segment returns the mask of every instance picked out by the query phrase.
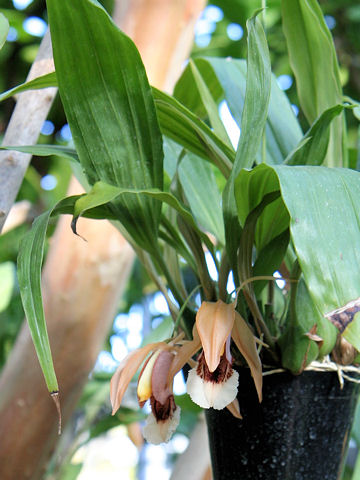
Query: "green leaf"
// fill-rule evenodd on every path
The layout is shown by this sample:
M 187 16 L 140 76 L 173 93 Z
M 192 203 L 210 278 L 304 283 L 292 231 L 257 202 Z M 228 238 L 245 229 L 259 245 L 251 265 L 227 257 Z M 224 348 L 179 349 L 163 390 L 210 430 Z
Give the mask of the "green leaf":
M 193 88 L 195 81 L 193 73 L 189 63 L 183 71 L 174 88 L 174 97 L 188 109 L 202 119 L 206 119 L 207 115 L 206 107 L 203 102 L 198 89 Z M 198 57 L 193 60 L 207 87 L 214 101 L 218 104 L 224 95 L 223 89 L 218 80 L 212 67 L 206 58 Z
M 250 172 L 243 171 L 237 180 L 236 189 L 240 220 L 259 203 L 265 194 L 276 189 L 277 182 L 281 192 L 282 203 L 278 205 L 280 209 L 276 217 L 270 209 L 275 203 L 269 205 L 259 218 L 258 224 L 263 225 L 262 232 L 255 240 L 256 245 L 264 245 L 274 237 L 273 232 L 285 229 L 289 224 L 292 242 L 310 295 L 321 316 L 333 311 L 360 297 L 360 273 L 358 267 L 360 256 L 358 247 L 360 240 L 360 173 L 352 170 L 327 168 L 318 166 L 290 166 L 280 165 L 271 167 L 264 165 L 260 165 Z M 356 348 L 360 348 L 359 318 L 354 318 L 343 334 Z M 274 228 L 270 229 L 273 222 Z
M 81 197 L 78 195 L 66 198 L 57 203 L 53 208 L 45 212 L 35 219 L 31 228 L 23 237 L 20 243 L 17 266 L 18 279 L 21 297 L 25 314 L 29 325 L 30 331 L 41 368 L 43 372 L 48 389 L 50 393 L 58 392 L 58 386 L 53 364 L 43 308 L 41 289 L 41 269 L 43 258 L 46 232 L 50 217 L 63 213 L 73 213 L 75 202 Z M 91 218 L 104 218 L 105 211 L 104 208 L 98 208 L 89 213 Z
M 0 14 L 0 50 L 6 41 L 9 29 L 9 23 L 6 17 L 1 13 Z
M 0 101 L 10 98 L 16 94 L 20 93 L 24 91 L 35 89 L 39 89 L 51 87 L 57 87 L 57 80 L 55 72 L 51 72 L 51 73 L 38 77 L 32 80 L 19 85 L 7 91 L 0 94 Z
M 220 117 L 219 113 L 218 106 L 211 93 L 206 83 L 197 68 L 195 63 L 190 59 L 190 66 L 195 82 L 197 88 L 202 102 L 205 107 L 209 120 L 214 132 L 228 147 L 232 148 L 232 146 L 225 128 Z
M 50 145 L 38 144 L 40 145 L 20 146 L 1 146 L 0 150 L 12 150 L 39 156 L 48 156 L 55 155 L 63 157 L 75 162 L 78 163 L 79 159 L 76 150 L 72 148 L 64 146 L 56 145 Z
M 6 309 L 11 299 L 12 294 L 15 283 L 15 270 L 13 262 L 8 261 L 0 264 L 0 312 Z
M 199 225 L 209 232 L 213 234 L 220 243 L 224 245 L 225 241 L 224 228 L 221 206 L 221 195 L 217 186 L 214 174 L 210 164 L 191 154 L 187 154 L 180 163 L 178 171 L 180 181 L 191 210 Z
M 330 354 L 335 345 L 337 334 L 336 328 L 327 320 L 323 316 L 319 311 L 312 300 L 303 278 L 300 278 L 297 288 L 295 305 L 296 313 L 294 321 L 290 321 L 286 330 L 279 342 L 280 347 L 282 351 L 282 364 L 285 368 L 289 368 L 295 374 L 300 373 L 301 370 L 315 359 Z M 323 344 L 321 345 L 310 339 L 305 335 L 316 325 L 316 335 L 322 338 Z
M 344 105 L 337 105 L 324 111 L 314 123 L 300 142 L 295 151 L 291 153 L 285 161 L 286 164 L 291 165 L 321 165 L 325 158 L 328 147 L 330 134 L 330 128 L 331 122 L 344 110 Z
M 258 250 L 255 262 L 254 262 L 252 274 L 254 276 L 263 276 L 272 275 L 279 268 L 287 250 L 290 238 L 288 228 L 286 230 L 270 240 L 265 246 Z M 256 298 L 268 282 L 269 281 L 258 281 L 254 282 L 253 287 Z
M 191 152 L 213 163 L 223 174 L 227 178 L 232 167 L 232 163 L 234 159 L 234 154 L 233 150 L 223 143 L 211 130 L 208 126 L 179 102 L 165 93 L 153 88 L 153 93 L 156 104 L 157 112 L 161 129 L 163 134 L 175 141 Z
M 290 62 L 296 78 L 296 83 L 301 106 L 310 124 L 327 109 L 342 102 L 342 92 L 339 71 L 334 44 L 330 33 L 317 0 L 282 0 L 282 21 L 290 58 Z M 330 142 L 325 164 L 329 166 L 347 166 L 346 154 L 343 148 L 343 114 L 333 122 L 330 128 Z
M 265 127 L 266 141 L 266 162 L 270 164 L 280 164 L 295 147 L 301 139 L 302 135 L 301 129 L 286 94 L 279 87 L 276 79 L 273 74 L 271 77 L 271 88 L 267 119 Z M 202 74 L 207 74 L 207 78 L 211 78 L 208 73 L 208 69 L 203 67 L 205 61 L 210 65 L 218 80 L 223 89 L 223 93 L 233 116 L 238 125 L 240 126 L 245 97 L 247 69 L 245 60 L 214 58 L 207 58 L 199 64 L 199 69 Z M 261 148 L 257 153 L 257 162 L 262 163 Z
M 31 334 L 41 368 L 43 372 L 49 393 L 58 392 L 58 385 L 52 359 L 43 308 L 41 290 L 41 269 L 44 251 L 44 245 L 47 227 L 52 210 L 49 210 L 37 218 L 34 222 L 32 228 L 23 238 L 20 245 L 18 260 L 18 278 L 21 296 L 25 314 L 28 322 Z
M 319 354 L 319 349 L 317 343 L 309 338 L 306 334 L 313 328 L 319 315 L 310 298 L 303 280 L 299 280 L 299 284 L 291 287 L 296 288 L 295 309 L 289 316 L 286 328 L 278 343 L 281 351 L 281 358 L 282 366 L 296 375 L 301 373 L 310 363 L 318 358 Z M 336 344 L 334 340 L 332 347 Z
M 91 213 L 95 208 L 113 201 L 118 197 L 125 195 L 143 196 L 153 198 L 158 201 L 166 203 L 180 214 L 187 224 L 189 224 L 197 233 L 209 248 L 212 251 L 212 247 L 207 236 L 200 231 L 190 212 L 175 196 L 170 193 L 154 189 L 150 190 L 138 190 L 121 188 L 101 182 L 97 182 L 92 188 L 89 193 L 79 196 L 74 208 L 74 216 L 72 225 L 74 233 L 76 233 L 76 222 L 79 217 Z
M 247 21 L 248 35 L 248 63 L 245 101 L 241 123 L 241 134 L 238 148 L 233 168 L 223 193 L 223 211 L 225 227 L 226 247 L 230 263 L 235 272 L 236 254 L 239 242 L 240 228 L 238 221 L 234 188 L 235 180 L 242 168 L 250 168 L 254 162 L 262 138 L 267 115 L 270 94 L 271 78 L 271 69 L 268 49 L 264 32 L 258 18 L 254 17 Z
M 91 185 L 100 180 L 121 188 L 147 189 L 156 188 L 162 189 L 163 175 L 163 160 L 162 141 L 151 91 L 140 56 L 133 42 L 117 28 L 101 5 L 94 0 L 63 1 L 48 0 L 47 5 L 53 45 L 54 58 L 60 94 L 80 161 Z M 135 195 L 124 195 L 111 205 L 112 210 L 140 247 L 152 252 L 156 249 L 157 235 L 161 212 L 161 204 L 148 197 Z
M 298 167 L 276 166 L 274 168 L 279 180 L 283 200 L 290 215 L 290 228 L 293 244 L 310 294 L 315 304 L 323 315 L 346 304 L 360 296 L 360 273 L 358 266 L 360 259 L 360 252 L 358 248 L 360 240 L 360 173 L 345 169 L 332 169 L 324 167 Z

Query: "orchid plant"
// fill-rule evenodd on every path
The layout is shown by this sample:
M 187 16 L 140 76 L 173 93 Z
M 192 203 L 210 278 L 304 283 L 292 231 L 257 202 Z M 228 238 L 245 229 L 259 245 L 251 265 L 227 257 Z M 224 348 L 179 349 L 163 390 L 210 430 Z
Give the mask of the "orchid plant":
M 51 216 L 64 213 L 73 215 L 72 228 L 76 234 L 78 217 L 109 218 L 131 243 L 155 284 L 167 299 L 174 322 L 173 336 L 131 352 L 119 366 L 111 382 L 111 399 L 114 413 L 119 408 L 126 388 L 143 362 L 137 392 L 140 406 L 150 399 L 151 411 L 143 434 L 156 444 L 169 439 L 178 422 L 180 412 L 174 401 L 172 385 L 175 374 L 189 364 L 187 389 L 192 400 L 204 408 L 226 408 L 239 418 L 241 409 L 236 399 L 239 374 L 236 367 L 250 368 L 260 402 L 262 397 L 262 365 L 277 366 L 299 375 L 311 362 L 331 356 L 339 363 L 355 363 L 360 346 L 360 273 L 359 266 L 360 220 L 360 178 L 356 164 L 349 159 L 345 112 L 357 115 L 358 103 L 343 96 L 334 44 L 316 0 L 283 0 L 282 21 L 291 65 L 296 78 L 299 102 L 307 126 L 304 132 L 284 92 L 278 86 L 272 72 L 265 32 L 256 13 L 247 23 L 248 59 L 195 58 L 184 70 L 171 96 L 149 86 L 140 56 L 134 44 L 114 24 L 97 0 L 47 0 L 56 71 L 3 94 L 2 99 L 26 88 L 40 88 L 57 85 L 76 148 L 57 147 L 57 153 L 71 159 L 87 193 L 65 199 L 39 217 L 22 242 L 18 265 L 23 304 L 49 391 L 56 396 L 58 387 L 52 361 L 41 299 L 40 273 L 47 225 Z M 225 99 L 242 133 L 235 149 L 219 114 L 219 103 Z M 36 147 L 6 147 L 43 155 L 54 153 L 54 147 L 41 145 Z M 200 301 L 184 279 L 189 271 L 198 286 Z M 286 287 L 280 288 L 273 273 L 279 271 Z M 217 270 L 215 281 L 209 272 L 209 257 Z

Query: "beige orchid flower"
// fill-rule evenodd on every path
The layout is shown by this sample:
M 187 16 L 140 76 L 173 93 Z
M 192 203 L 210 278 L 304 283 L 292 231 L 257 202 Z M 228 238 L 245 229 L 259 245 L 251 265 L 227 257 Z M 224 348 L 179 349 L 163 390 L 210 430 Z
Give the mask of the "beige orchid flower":
M 125 392 L 132 378 L 142 363 L 146 360 L 139 376 L 137 392 L 140 407 L 144 407 L 145 401 L 150 400 L 151 412 L 147 419 L 143 432 L 144 437 L 150 442 L 156 444 L 168 441 L 179 423 L 180 409 L 175 403 L 173 392 L 173 378 L 187 363 L 195 367 L 190 370 L 187 382 L 187 391 L 194 402 L 204 408 L 224 409 L 226 406 L 235 417 L 241 418 L 237 395 L 239 374 L 232 368 L 232 357 L 230 351 L 230 343 L 232 338 L 249 365 L 260 400 L 262 388 L 262 370 L 254 335 L 244 320 L 235 310 L 235 303 L 227 304 L 220 300 L 216 302 L 203 302 L 196 316 L 192 340 L 183 340 L 183 335 L 178 336 L 168 343 L 164 342 L 151 343 L 132 352 L 122 361 L 112 378 L 110 392 L 113 414 L 118 410 Z M 196 363 L 191 358 L 202 348 Z
M 132 378 L 147 356 L 152 352 L 145 363 L 139 376 L 137 392 L 140 407 L 144 407 L 145 401 L 150 400 L 151 412 L 148 417 L 143 432 L 145 439 L 151 443 L 156 444 L 169 441 L 180 420 L 180 409 L 175 403 L 172 386 L 174 376 L 196 352 L 201 347 L 199 339 L 188 341 L 178 340 L 181 336 L 169 343 L 161 342 L 153 343 L 140 348 L 128 354 L 121 363 L 112 378 L 110 386 L 110 396 L 114 415 L 120 406 L 123 396 Z
M 197 364 L 189 373 L 187 384 L 187 391 L 194 402 L 204 408 L 222 409 L 228 406 L 230 411 L 237 416 L 241 416 L 236 399 L 238 388 L 239 375 L 232 367 L 232 357 L 230 351 L 231 337 L 250 367 L 260 402 L 262 398 L 262 371 L 261 362 L 256 347 L 255 337 L 243 318 L 235 310 L 235 303 L 227 304 L 219 300 L 215 302 L 203 302 L 196 316 L 196 326 L 204 351 L 199 355 Z

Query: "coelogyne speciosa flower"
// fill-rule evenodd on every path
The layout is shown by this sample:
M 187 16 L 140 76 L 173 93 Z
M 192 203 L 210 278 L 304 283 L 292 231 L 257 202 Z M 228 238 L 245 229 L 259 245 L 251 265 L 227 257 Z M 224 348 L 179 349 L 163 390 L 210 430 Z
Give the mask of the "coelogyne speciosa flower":
M 203 302 L 196 316 L 196 326 L 201 342 L 203 350 L 199 356 L 197 364 L 189 373 L 187 384 L 187 391 L 194 402 L 204 408 L 223 409 L 232 403 L 240 416 L 236 399 L 239 381 L 239 375 L 232 367 L 233 360 L 230 351 L 231 337 L 251 369 L 260 402 L 262 389 L 262 372 L 261 363 L 257 351 L 254 335 L 244 320 L 235 310 L 235 303 L 227 304 L 219 300 L 215 302 Z
M 196 352 L 200 346 L 199 340 L 183 341 L 181 336 L 169 343 L 159 342 L 147 345 L 132 352 L 122 361 L 111 380 L 110 393 L 114 415 L 120 406 L 123 396 L 132 378 L 146 357 L 152 352 L 146 362 L 139 376 L 137 392 L 140 407 L 144 407 L 145 401 L 150 400 L 151 412 L 147 419 L 143 432 L 145 439 L 152 443 L 157 444 L 168 441 L 179 423 L 180 415 L 180 409 L 175 403 L 172 386 L 174 376 Z
M 114 414 L 120 406 L 124 394 L 132 378 L 144 360 L 148 357 L 140 373 L 137 391 L 139 404 L 141 408 L 150 399 L 151 412 L 147 419 L 143 434 L 149 442 L 157 444 L 168 441 L 179 423 L 180 409 L 175 403 L 173 392 L 173 380 L 175 375 L 187 363 L 194 367 L 189 372 L 187 383 L 187 391 L 194 402 L 204 408 L 222 409 L 228 407 L 235 417 L 241 418 L 239 407 L 236 397 L 239 383 L 239 375 L 232 367 L 233 361 L 230 351 L 230 344 L 232 339 L 249 365 L 253 378 L 261 402 L 262 374 L 261 364 L 256 347 L 255 337 L 243 318 L 235 310 L 235 303 L 227 304 L 219 300 L 215 302 L 203 302 L 196 316 L 192 340 L 183 340 L 183 334 L 168 343 L 160 342 L 149 344 L 130 353 L 120 364 L 111 381 L 111 400 Z M 201 349 L 196 362 L 191 358 Z

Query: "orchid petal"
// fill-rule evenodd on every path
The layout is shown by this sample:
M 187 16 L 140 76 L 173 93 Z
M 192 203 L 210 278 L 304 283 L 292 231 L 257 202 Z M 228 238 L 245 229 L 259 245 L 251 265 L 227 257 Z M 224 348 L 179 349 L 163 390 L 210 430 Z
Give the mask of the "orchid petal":
M 203 379 L 199 377 L 197 373 L 196 368 L 194 368 L 189 371 L 187 382 L 186 384 L 187 392 L 194 403 L 198 405 L 203 408 L 210 408 L 209 402 L 205 396 L 204 389 L 204 383 Z
M 173 433 L 176 429 L 179 423 L 180 419 L 180 415 L 181 409 L 177 406 L 173 413 L 172 417 L 164 421 L 157 421 L 153 413 L 150 413 L 146 420 L 146 424 L 143 430 L 143 435 L 146 440 L 150 443 L 157 445 L 161 443 L 169 441 Z
M 194 403 L 198 404 L 201 408 L 207 408 L 222 409 L 226 407 L 236 399 L 238 388 L 238 382 L 239 376 L 237 372 L 233 371 L 232 375 L 227 380 L 218 383 L 211 381 L 204 381 L 197 373 L 195 368 L 189 371 L 187 383 L 187 391 Z
M 111 380 L 110 387 L 110 396 L 112 407 L 112 414 L 114 415 L 120 406 L 124 394 L 132 378 L 150 351 L 160 347 L 167 348 L 167 344 L 163 342 L 155 342 L 135 350 L 127 355 L 118 367 Z
M 139 376 L 137 390 L 138 401 L 141 407 L 142 407 L 144 403 L 151 397 L 152 393 L 152 374 L 154 366 L 162 350 L 157 350 L 151 355 L 145 364 Z
M 174 354 L 168 351 L 161 351 L 157 357 L 154 364 L 152 368 L 151 380 L 151 384 L 152 394 L 156 400 L 162 404 L 164 404 L 169 396 L 172 394 L 172 379 L 168 379 L 168 375 L 171 364 L 174 359 Z
M 232 375 L 226 380 L 219 383 L 204 381 L 204 393 L 209 403 L 212 408 L 220 410 L 224 408 L 228 405 L 233 402 L 236 397 L 238 392 L 239 376 L 238 372 L 233 371 Z
M 262 385 L 263 381 L 262 372 L 262 365 L 256 346 L 256 342 L 253 333 L 245 321 L 238 312 L 235 312 L 235 320 L 232 332 L 232 337 L 241 354 L 243 355 L 250 368 L 257 392 L 260 403 L 262 400 Z
M 172 363 L 171 367 L 169 371 L 169 379 L 172 379 L 178 371 L 179 371 L 183 368 L 185 364 L 189 362 L 191 358 L 201 347 L 201 343 L 197 331 L 195 335 L 193 340 L 184 342 L 181 346 L 176 346 L 172 349 L 177 353 Z
M 203 348 L 206 362 L 210 371 L 211 372 L 215 371 L 220 362 L 220 358 L 224 350 L 225 343 L 234 325 L 235 313 L 235 303 L 227 304 L 220 300 L 215 303 L 213 302 L 203 302 L 198 311 L 196 317 L 196 324 Z
M 235 398 L 228 406 L 227 404 L 227 408 L 230 412 L 235 418 L 241 419 L 243 418 L 240 412 L 240 407 L 237 398 Z

